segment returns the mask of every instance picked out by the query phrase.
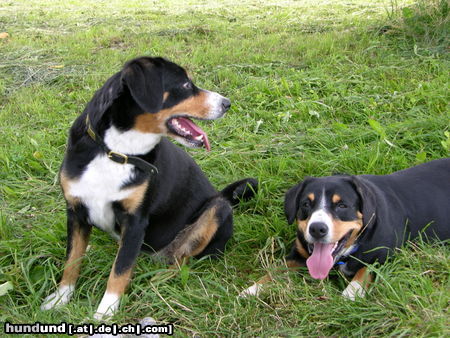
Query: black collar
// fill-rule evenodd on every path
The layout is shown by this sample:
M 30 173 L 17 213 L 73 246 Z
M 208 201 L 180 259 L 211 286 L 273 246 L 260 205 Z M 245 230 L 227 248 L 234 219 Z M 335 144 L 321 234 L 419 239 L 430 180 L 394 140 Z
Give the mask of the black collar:
M 87 129 L 87 133 L 102 149 L 106 153 L 108 158 L 113 161 L 120 164 L 131 164 L 135 166 L 143 171 L 148 173 L 152 176 L 158 174 L 158 170 L 155 166 L 148 162 L 138 157 L 134 156 L 130 156 L 117 152 L 113 151 L 107 146 L 103 140 L 95 131 L 90 121 L 88 113 L 85 121 Z

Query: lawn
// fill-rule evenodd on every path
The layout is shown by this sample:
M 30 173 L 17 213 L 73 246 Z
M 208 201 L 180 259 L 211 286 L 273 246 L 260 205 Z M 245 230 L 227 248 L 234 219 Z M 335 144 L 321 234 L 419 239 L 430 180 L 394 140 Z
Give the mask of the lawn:
M 54 311 L 41 311 L 38 307 L 59 281 L 65 258 L 65 204 L 56 178 L 64 152 L 68 129 L 96 90 L 128 60 L 140 55 L 163 56 L 187 68 L 198 86 L 219 92 L 232 100 L 232 108 L 223 120 L 201 125 L 208 133 L 213 151 L 187 149 L 217 188 L 243 177 L 258 177 L 261 186 L 256 198 L 235 209 L 235 234 L 221 260 L 195 260 L 172 276 L 162 273 L 166 267 L 140 255 L 133 280 L 114 321 L 119 324 L 134 323 L 149 315 L 161 323 L 174 323 L 176 336 L 378 336 L 382 335 L 449 336 L 449 295 L 450 248 L 443 244 L 410 243 L 384 266 L 374 268 L 378 279 L 366 298 L 351 302 L 339 296 L 347 283 L 341 275 L 319 283 L 306 272 L 284 274 L 258 299 L 237 299 L 237 294 L 267 272 L 280 265 L 295 236 L 295 226 L 288 226 L 283 214 L 283 193 L 306 176 L 327 176 L 335 172 L 358 174 L 385 174 L 450 154 L 449 76 L 450 72 L 448 6 L 441 0 L 428 1 L 437 9 L 429 15 L 413 1 L 389 0 L 218 1 L 2 0 L 0 4 L 0 34 L 0 63 L 0 285 L 4 285 L 0 301 L 0 322 L 25 323 L 87 323 L 102 297 L 118 245 L 107 235 L 95 229 L 72 302 Z

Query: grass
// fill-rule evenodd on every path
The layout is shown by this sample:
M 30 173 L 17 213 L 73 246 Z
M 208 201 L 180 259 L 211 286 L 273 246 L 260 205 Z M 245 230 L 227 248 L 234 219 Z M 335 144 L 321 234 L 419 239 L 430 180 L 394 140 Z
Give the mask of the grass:
M 154 274 L 166 268 L 140 256 L 134 279 L 114 321 L 123 325 L 149 315 L 162 322 L 174 323 L 176 336 L 404 336 L 449 336 L 449 246 L 411 243 L 382 267 L 375 267 L 378 281 L 367 297 L 352 303 L 339 296 L 347 282 L 341 277 L 321 282 L 313 281 L 305 271 L 283 275 L 261 298 L 240 301 L 235 296 L 245 287 L 280 264 L 296 233 L 293 227 L 287 225 L 282 210 L 284 191 L 306 176 L 328 175 L 334 172 L 384 174 L 434 159 L 449 156 L 450 147 L 448 14 L 443 1 L 418 1 L 273 1 L 98 1 L 3 0 L 0 6 L 0 31 L 10 34 L 0 42 L 0 285 L 9 282 L 13 289 L 0 297 L 0 320 L 16 323 L 84 323 L 99 304 L 117 247 L 107 235 L 95 230 L 73 301 L 58 311 L 39 311 L 40 302 L 58 283 L 65 258 L 65 219 L 63 198 L 56 179 L 70 125 L 99 87 L 129 59 L 141 55 L 162 55 L 186 67 L 199 85 L 231 97 L 233 107 L 224 119 L 205 126 L 212 143 L 212 153 L 188 149 L 218 189 L 241 177 L 256 176 L 261 184 L 258 196 L 235 210 L 235 234 L 223 259 L 194 261 L 172 279 L 149 281 Z

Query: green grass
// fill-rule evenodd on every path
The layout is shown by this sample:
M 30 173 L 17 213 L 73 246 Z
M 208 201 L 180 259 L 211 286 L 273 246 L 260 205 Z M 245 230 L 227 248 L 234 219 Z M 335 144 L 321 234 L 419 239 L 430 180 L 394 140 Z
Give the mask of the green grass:
M 295 235 L 295 227 L 287 225 L 282 210 L 284 192 L 304 177 L 328 175 L 334 172 L 383 174 L 449 155 L 450 148 L 448 11 L 442 1 L 421 2 L 351 0 L 347 1 L 230 1 L 98 1 L 3 0 L 0 4 L 0 32 L 8 32 L 10 37 L 0 40 L 0 283 L 11 282 L 12 290 L 0 297 L 0 322 L 86 323 L 99 303 L 117 249 L 113 239 L 95 230 L 72 303 L 60 309 L 46 312 L 38 310 L 43 298 L 56 288 L 65 258 L 65 224 L 64 201 L 57 182 L 57 172 L 62 159 L 69 126 L 100 86 L 129 59 L 141 55 L 162 55 L 188 68 L 199 86 L 220 92 L 232 99 L 233 107 L 224 119 L 204 126 L 212 142 L 212 153 L 188 149 L 218 189 L 239 178 L 253 176 L 261 181 L 257 197 L 235 210 L 235 234 L 223 259 L 194 261 L 174 278 L 150 282 L 150 278 L 164 267 L 141 255 L 134 278 L 115 321 L 121 325 L 150 315 L 159 321 L 175 323 L 176 336 L 331 336 L 377 336 L 384 335 L 448 336 L 450 250 L 446 245 L 409 244 L 384 266 L 376 268 L 378 281 L 365 299 L 349 302 L 339 296 L 347 283 L 342 277 L 318 283 L 305 272 L 283 275 L 261 298 L 238 301 L 236 295 L 246 286 L 280 264 Z

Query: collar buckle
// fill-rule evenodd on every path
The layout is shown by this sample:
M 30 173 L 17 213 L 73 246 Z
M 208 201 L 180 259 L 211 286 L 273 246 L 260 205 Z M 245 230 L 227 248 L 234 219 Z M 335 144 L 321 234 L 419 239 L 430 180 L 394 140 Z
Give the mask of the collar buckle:
M 110 151 L 107 155 L 109 159 L 110 159 L 115 162 L 121 164 L 127 164 L 128 162 L 128 156 L 124 154 L 118 152 L 112 151 Z
M 146 173 L 150 174 L 150 176 L 158 174 L 158 169 L 154 165 L 150 163 L 145 160 L 135 156 L 128 156 L 122 153 L 114 151 L 108 148 L 108 147 L 102 139 L 96 132 L 90 121 L 88 113 L 85 121 L 86 127 L 86 131 L 93 141 L 99 145 L 106 155 L 110 160 L 122 165 L 129 164 L 134 166 Z

